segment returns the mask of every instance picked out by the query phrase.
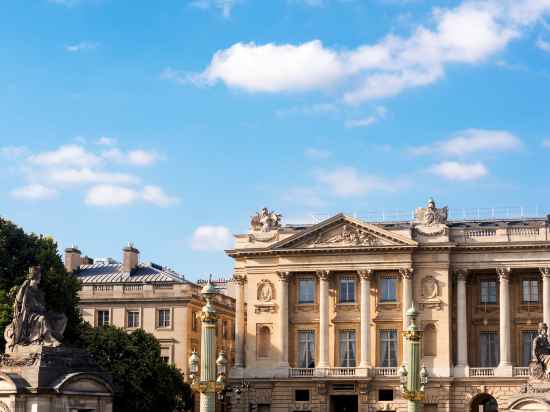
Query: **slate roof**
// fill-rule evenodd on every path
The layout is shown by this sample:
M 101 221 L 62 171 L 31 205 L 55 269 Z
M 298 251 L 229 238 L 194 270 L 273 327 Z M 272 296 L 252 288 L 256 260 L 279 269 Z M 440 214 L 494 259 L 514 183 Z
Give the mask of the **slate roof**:
M 76 275 L 83 284 L 128 283 L 188 283 L 183 276 L 168 268 L 153 264 L 140 264 L 130 273 L 123 270 L 122 264 L 118 263 L 111 264 L 99 263 L 88 265 L 81 265 Z

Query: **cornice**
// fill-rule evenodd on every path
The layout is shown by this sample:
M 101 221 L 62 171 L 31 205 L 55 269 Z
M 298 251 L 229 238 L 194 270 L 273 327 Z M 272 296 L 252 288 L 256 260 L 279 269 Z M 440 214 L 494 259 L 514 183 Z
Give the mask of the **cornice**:
M 512 242 L 508 243 L 494 243 L 472 244 L 458 244 L 454 247 L 456 251 L 469 250 L 514 250 L 537 249 L 550 249 L 550 241 L 535 241 L 537 242 L 521 243 L 516 243 Z
M 389 253 L 398 250 L 407 251 L 411 252 L 419 247 L 415 245 L 387 245 L 389 246 L 360 247 L 345 247 L 323 248 L 308 248 L 286 249 L 268 250 L 270 249 L 243 249 L 225 250 L 226 254 L 231 257 L 262 256 L 272 256 L 296 254 L 305 254 L 309 255 L 314 254 L 321 255 L 336 254 L 340 253 L 345 254 L 363 252 L 374 252 Z

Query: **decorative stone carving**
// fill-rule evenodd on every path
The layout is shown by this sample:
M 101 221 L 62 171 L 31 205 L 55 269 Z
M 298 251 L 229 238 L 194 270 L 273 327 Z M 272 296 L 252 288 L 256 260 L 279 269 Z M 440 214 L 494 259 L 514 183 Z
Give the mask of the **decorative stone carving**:
M 18 290 L 13 308 L 13 319 L 10 325 L 6 328 L 4 336 L 6 343 L 6 347 L 9 351 L 13 351 L 17 345 L 26 346 L 32 345 L 56 347 L 60 346 L 67 321 L 67 317 L 63 314 L 48 311 L 45 304 L 45 299 L 43 291 L 39 288 L 41 279 L 41 271 L 39 266 L 29 268 L 29 273 L 26 279 Z
M 504 279 L 508 280 L 510 276 L 511 272 L 511 268 L 507 267 L 498 267 L 496 270 L 498 275 L 500 279 Z
M 270 389 L 256 389 L 256 402 L 260 404 L 271 404 L 272 394 L 272 390 Z
M 542 276 L 545 277 L 550 277 L 550 267 L 540 267 L 539 270 Z
M 235 274 L 233 277 L 233 282 L 237 283 L 238 285 L 242 286 L 247 282 L 247 278 L 246 275 L 239 275 Z
M 264 207 L 259 211 L 256 215 L 252 216 L 250 224 L 251 226 L 251 230 L 257 232 L 269 232 L 277 229 L 281 227 L 281 223 L 282 215 L 275 212 L 271 211 Z
M 257 300 L 263 302 L 270 302 L 273 298 L 274 292 L 273 294 L 274 289 L 273 285 L 269 280 L 263 279 L 265 280 L 261 280 L 258 284 L 257 295 Z
M 441 224 L 446 226 L 448 215 L 448 207 L 446 206 L 442 208 L 437 208 L 434 200 L 430 198 L 425 208 L 416 208 L 415 214 L 416 222 L 424 226 L 428 226 L 428 227 Z
M 0 401 L 0 412 L 10 412 L 10 408 L 4 403 Z
M 364 269 L 356 271 L 361 279 L 364 279 L 368 281 L 372 280 L 372 277 L 374 273 L 374 270 L 372 269 Z
M 41 355 L 40 353 L 30 353 L 29 356 L 21 358 L 13 358 L 8 355 L 4 354 L 0 354 L 0 367 L 4 366 L 7 367 L 28 367 L 32 366 L 37 363 L 40 359 Z
M 550 343 L 548 337 L 548 326 L 544 323 L 539 323 L 538 328 L 538 334 L 534 339 L 532 343 L 532 360 L 529 366 L 531 377 L 540 380 L 550 381 Z
M 401 268 L 400 267 L 399 272 L 403 279 L 412 279 L 413 275 L 413 269 L 411 268 Z
M 344 224 L 335 230 L 326 232 L 321 232 L 309 243 L 305 245 L 308 247 L 317 247 L 340 246 L 376 246 L 380 245 L 380 239 L 367 230 L 348 224 Z
M 330 274 L 330 271 L 328 270 L 317 270 L 316 273 L 320 280 L 325 281 L 327 281 Z
M 278 277 L 281 282 L 288 282 L 290 278 L 291 272 L 287 272 L 279 271 L 281 272 L 277 272 Z
M 461 269 L 455 269 L 454 272 L 455 279 L 458 281 L 466 281 L 468 277 L 469 272 L 468 269 L 464 269 L 460 268 Z
M 429 275 L 422 279 L 421 284 L 421 298 L 420 303 L 422 308 L 430 308 L 438 310 L 441 310 L 442 306 L 442 301 L 439 296 L 440 296 L 440 291 L 439 282 L 433 276 Z

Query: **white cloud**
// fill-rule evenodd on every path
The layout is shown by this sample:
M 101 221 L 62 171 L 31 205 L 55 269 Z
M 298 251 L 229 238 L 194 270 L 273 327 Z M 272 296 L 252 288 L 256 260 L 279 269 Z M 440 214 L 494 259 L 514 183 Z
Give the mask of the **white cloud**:
M 65 46 L 65 50 L 68 52 L 79 52 L 89 50 L 93 50 L 99 47 L 99 43 L 93 42 L 82 42 L 74 44 Z
M 496 130 L 472 129 L 467 129 L 455 134 L 452 138 L 429 145 L 410 148 L 411 153 L 418 155 L 436 154 L 460 156 L 484 151 L 489 152 L 496 152 L 511 151 L 519 149 L 522 145 L 521 140 L 511 133 L 506 131 Z
M 463 181 L 476 180 L 488 174 L 487 168 L 481 163 L 463 163 L 451 161 L 447 161 L 434 165 L 430 170 L 430 172 L 449 180 Z
M 361 175 L 354 167 L 343 167 L 328 171 L 324 170 L 317 172 L 316 177 L 317 181 L 327 186 L 330 192 L 337 197 L 346 197 L 361 196 L 374 191 L 394 191 L 403 186 L 403 182 L 395 181 L 390 181 L 380 177 L 369 175 Z
M 540 49 L 546 52 L 550 53 L 550 42 L 546 41 L 541 38 L 539 38 L 536 43 L 536 46 Z
M 85 203 L 90 205 L 99 206 L 117 206 L 130 204 L 138 200 L 139 194 L 136 190 L 121 186 L 113 185 L 109 185 L 97 185 L 89 189 L 85 197 Z
M 380 106 L 375 109 L 375 114 L 364 118 L 354 119 L 349 120 L 345 122 L 345 127 L 349 128 L 367 127 L 376 123 L 381 120 L 385 118 L 387 111 L 386 107 Z
M 207 225 L 203 226 L 199 226 L 194 232 L 191 241 L 191 249 L 198 251 L 214 251 L 223 250 L 230 247 L 232 243 L 232 236 L 230 230 L 224 226 L 210 226 Z
M 316 188 L 302 187 L 295 187 L 291 188 L 284 194 L 283 199 L 287 202 L 294 204 L 300 204 L 310 208 L 319 208 L 324 206 L 327 204 L 323 200 L 320 193 Z
M 101 155 L 105 159 L 119 163 L 132 165 L 137 166 L 148 166 L 153 164 L 161 158 L 157 153 L 152 151 L 138 150 L 133 150 L 126 153 L 116 148 L 114 148 L 103 152 Z
M 105 137 L 100 137 L 99 139 L 95 141 L 95 144 L 105 146 L 113 146 L 117 144 L 117 139 L 113 138 Z
M 324 160 L 330 157 L 332 154 L 331 152 L 325 149 L 313 148 L 306 148 L 304 152 L 304 156 L 307 158 L 317 160 Z
M 93 170 L 89 168 L 75 169 L 58 169 L 56 168 L 48 172 L 44 175 L 50 180 L 56 183 L 67 184 L 83 184 L 98 183 L 121 184 L 136 184 L 140 182 L 140 178 L 131 174 L 103 172 Z
M 82 146 L 76 145 L 65 145 L 53 151 L 43 152 L 29 157 L 28 161 L 35 165 L 51 167 L 54 166 L 70 166 L 87 167 L 99 164 L 101 162 L 101 158 L 93 154 L 86 151 Z
M 22 146 L 6 146 L 4 147 L 0 147 L 0 156 L 1 156 L 10 160 L 13 160 L 19 158 L 28 154 L 28 150 L 26 147 Z
M 165 193 L 161 187 L 155 186 L 145 186 L 142 193 L 143 200 L 149 203 L 164 207 L 173 205 L 179 203 L 179 198 L 170 196 Z
M 236 4 L 240 2 L 239 0 L 194 0 L 189 3 L 191 7 L 193 7 L 204 10 L 215 9 L 220 10 L 224 18 L 229 18 L 233 9 L 236 5 Z
M 315 104 L 302 106 L 295 106 L 288 108 L 284 109 L 280 109 L 276 111 L 276 115 L 280 117 L 285 117 L 291 115 L 295 115 L 299 114 L 304 115 L 319 115 L 323 114 L 336 113 L 339 109 L 337 105 L 330 103 L 319 103 Z
M 369 100 L 394 96 L 408 89 L 432 84 L 445 76 L 446 66 L 452 64 L 476 64 L 484 61 L 505 49 L 511 41 L 519 37 L 526 27 L 550 11 L 550 2 L 546 0 L 466 0 L 454 8 L 434 8 L 432 13 L 433 27 L 419 26 L 407 38 L 390 34 L 374 44 L 365 44 L 351 50 L 332 49 L 324 46 L 319 39 L 300 44 L 273 44 L 237 43 L 214 54 L 208 66 L 200 73 L 194 76 L 186 76 L 186 82 L 191 78 L 195 84 L 208 85 L 223 82 L 226 86 L 253 92 L 271 93 L 322 90 L 338 85 L 343 85 L 343 100 L 350 104 L 357 104 Z
M 18 199 L 35 200 L 48 199 L 52 198 L 57 194 L 56 190 L 45 186 L 40 184 L 31 184 L 16 189 L 11 192 L 12 196 Z

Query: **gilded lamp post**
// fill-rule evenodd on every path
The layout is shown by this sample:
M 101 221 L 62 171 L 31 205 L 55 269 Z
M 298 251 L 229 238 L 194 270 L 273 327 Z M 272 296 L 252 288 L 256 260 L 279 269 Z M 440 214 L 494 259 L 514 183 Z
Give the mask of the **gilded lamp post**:
M 191 387 L 193 391 L 200 393 L 200 412 L 215 412 L 216 394 L 222 392 L 225 388 L 225 379 L 227 368 L 227 361 L 224 352 L 221 350 L 216 361 L 216 329 L 218 317 L 212 303 L 212 299 L 218 292 L 209 278 L 208 283 L 204 286 L 201 292 L 206 301 L 201 313 L 202 326 L 201 337 L 201 353 L 200 357 L 194 350 L 189 359 L 189 365 L 190 377 L 192 382 Z M 200 370 L 200 379 L 198 375 Z
M 406 314 L 409 319 L 409 327 L 403 333 L 407 343 L 408 349 L 409 371 L 404 363 L 398 371 L 400 379 L 401 388 L 404 398 L 408 400 L 408 412 L 421 412 L 424 398 L 425 388 L 428 381 L 428 373 L 425 366 L 420 367 L 422 336 L 423 332 L 419 330 L 416 324 L 416 320 L 418 313 L 413 304 L 410 309 L 407 310 Z

